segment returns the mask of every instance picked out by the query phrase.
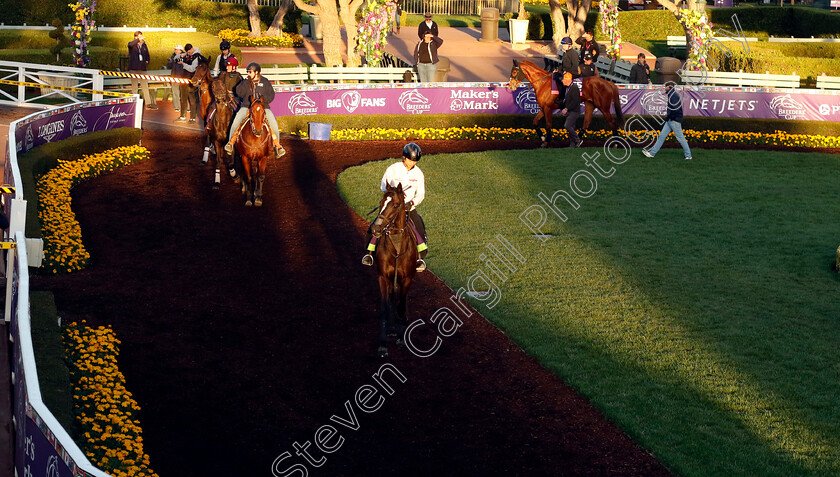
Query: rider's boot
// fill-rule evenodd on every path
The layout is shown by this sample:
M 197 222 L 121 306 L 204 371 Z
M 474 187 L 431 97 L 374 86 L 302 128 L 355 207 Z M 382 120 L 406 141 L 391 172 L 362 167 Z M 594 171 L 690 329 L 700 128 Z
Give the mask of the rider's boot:
M 285 150 L 280 143 L 278 137 L 274 134 L 273 130 L 271 133 L 276 157 L 278 159 L 282 157 L 286 153 Z
M 240 134 L 242 129 L 247 121 L 243 121 L 243 122 L 234 132 L 231 136 L 229 142 L 225 145 L 224 149 L 229 155 L 233 155 L 234 151 L 234 146 Z

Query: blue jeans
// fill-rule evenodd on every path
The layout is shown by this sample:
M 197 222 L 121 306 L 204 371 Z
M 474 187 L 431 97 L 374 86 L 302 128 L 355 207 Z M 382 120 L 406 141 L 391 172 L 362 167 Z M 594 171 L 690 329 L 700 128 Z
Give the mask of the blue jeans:
M 429 83 L 434 82 L 437 69 L 437 65 L 433 63 L 417 63 L 417 69 L 419 82 L 424 83 Z
M 676 121 L 667 120 L 664 124 L 661 132 L 654 146 L 649 150 L 650 154 L 655 155 L 663 145 L 666 138 L 670 132 L 673 132 L 677 140 L 683 149 L 684 153 L 686 157 L 691 157 L 691 152 L 682 131 L 681 123 Z

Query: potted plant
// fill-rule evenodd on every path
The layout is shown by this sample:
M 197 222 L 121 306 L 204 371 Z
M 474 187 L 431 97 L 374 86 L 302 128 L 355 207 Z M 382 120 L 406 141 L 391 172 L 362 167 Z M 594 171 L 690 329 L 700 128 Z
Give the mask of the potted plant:
M 528 30 L 528 24 L 527 13 L 525 10 L 525 4 L 524 0 L 518 0 L 518 12 L 516 18 L 508 20 L 508 27 L 510 35 L 511 44 L 523 43 L 522 44 L 526 43 Z

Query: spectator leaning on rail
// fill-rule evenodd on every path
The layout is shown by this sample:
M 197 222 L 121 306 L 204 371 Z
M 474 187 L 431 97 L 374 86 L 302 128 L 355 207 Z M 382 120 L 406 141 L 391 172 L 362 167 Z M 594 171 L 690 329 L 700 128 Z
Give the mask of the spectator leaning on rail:
M 395 187 L 401 184 L 403 189 L 408 221 L 408 225 L 415 234 L 417 241 L 418 260 L 416 266 L 418 273 L 423 271 L 427 268 L 424 259 L 428 251 L 427 240 L 424 223 L 416 209 L 425 198 L 425 178 L 423 172 L 415 165 L 421 160 L 422 152 L 419 146 L 413 142 L 405 145 L 403 151 L 403 158 L 401 162 L 396 162 L 387 168 L 380 182 L 380 188 L 382 192 L 386 191 L 388 186 Z M 362 257 L 362 265 L 373 266 L 373 255 L 378 241 L 377 237 L 371 236 L 367 249 L 368 253 Z
M 572 49 L 572 40 L 569 36 L 562 38 L 561 43 L 563 54 L 561 60 L 561 64 L 554 72 L 554 79 L 559 89 L 559 93 L 554 102 L 559 106 L 564 105 L 565 87 L 561 80 L 566 72 L 571 74 L 573 79 L 580 77 L 580 59 L 577 50 Z
M 579 84 L 580 80 L 574 81 L 571 73 L 564 73 L 562 81 L 563 85 L 567 88 L 566 94 L 564 100 L 564 108 L 560 113 L 566 117 L 564 125 L 570 140 L 570 147 L 580 147 L 582 142 L 576 132 L 576 124 L 580 114 L 580 93 Z
M 186 117 L 187 105 L 189 105 L 190 113 L 189 123 L 196 123 L 197 107 L 198 100 L 197 97 L 197 88 L 190 83 L 181 85 L 181 116 L 173 122 L 186 122 Z M 195 72 L 198 65 L 204 58 L 201 54 L 199 48 L 188 43 L 185 46 L 185 55 L 182 60 L 186 78 L 191 78 Z
M 239 82 L 235 89 L 236 96 L 240 98 L 242 102 L 232 122 L 230 139 L 224 150 L 229 154 L 232 154 L 242 126 L 250 110 L 254 95 L 258 95 L 263 98 L 263 103 L 265 107 L 265 118 L 271 130 L 275 153 L 278 159 L 284 155 L 285 151 L 279 142 L 279 129 L 276 118 L 269 108 L 270 104 L 274 100 L 275 93 L 271 84 L 268 80 L 262 78 L 260 73 L 261 69 L 259 63 L 251 62 L 247 68 L 248 78 Z
M 628 82 L 632 84 L 648 84 L 649 82 L 650 69 L 645 60 L 645 53 L 639 53 L 637 57 L 637 63 L 632 66 Z
M 227 59 L 233 56 L 230 51 L 231 45 L 228 40 L 223 40 L 220 44 L 220 48 L 221 54 L 218 55 L 215 61 L 215 64 L 213 68 L 212 73 L 214 77 L 218 76 L 222 72 L 227 71 L 226 66 Z
M 437 70 L 438 56 L 438 48 L 442 45 L 443 40 L 433 34 L 431 30 L 427 30 L 424 34 L 424 38 L 416 45 L 414 53 L 414 58 L 417 69 L 418 76 L 421 83 L 427 83 L 434 82 Z
M 580 48 L 579 57 L 584 58 L 587 54 L 591 54 L 593 58 L 593 62 L 597 61 L 600 51 L 600 46 L 593 38 L 593 34 L 591 30 L 587 30 L 581 37 L 577 39 L 576 43 L 581 46 Z
M 432 13 L 425 13 L 424 15 L 425 21 L 418 26 L 418 37 L 422 40 L 424 37 L 426 31 L 431 31 L 434 37 L 439 36 L 439 29 L 437 24 L 432 19 Z
M 140 74 L 145 74 L 150 60 L 150 55 L 148 47 L 145 41 L 145 37 L 140 30 L 134 33 L 134 39 L 127 44 L 129 55 L 128 67 L 129 73 Z M 148 80 L 131 77 L 131 90 L 133 94 L 138 94 L 138 81 L 142 90 L 143 98 L 147 109 L 154 110 L 158 109 L 156 102 L 156 98 L 151 97 L 148 85 Z
M 177 78 L 187 78 L 182 62 L 184 54 L 183 46 L 179 44 L 174 47 L 174 52 L 168 59 L 167 64 L 167 68 L 171 70 L 171 76 Z M 172 93 L 172 103 L 175 110 L 180 112 L 180 90 L 181 92 L 180 83 L 171 83 Z
M 649 158 L 653 158 L 662 146 L 669 133 L 673 132 L 675 137 L 682 147 L 686 160 L 692 159 L 691 151 L 685 138 L 682 131 L 683 109 L 680 96 L 675 87 L 673 82 L 669 82 L 665 84 L 665 92 L 667 96 L 667 107 L 666 120 L 655 144 L 650 150 L 642 149 L 643 155 Z

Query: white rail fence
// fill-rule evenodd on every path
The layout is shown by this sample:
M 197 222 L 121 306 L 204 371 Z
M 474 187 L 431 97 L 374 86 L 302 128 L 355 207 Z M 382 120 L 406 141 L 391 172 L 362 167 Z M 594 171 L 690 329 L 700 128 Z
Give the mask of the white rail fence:
M 47 109 L 57 104 L 76 103 L 92 99 L 101 101 L 102 95 L 94 94 L 92 98 L 80 98 L 77 92 L 67 91 L 49 88 L 51 85 L 102 91 L 104 84 L 104 78 L 98 71 L 74 67 L 68 67 L 4 61 L 0 61 L 0 80 L 44 84 L 43 88 L 35 90 L 24 85 L 1 85 L 0 90 L 0 104 L 41 109 Z

